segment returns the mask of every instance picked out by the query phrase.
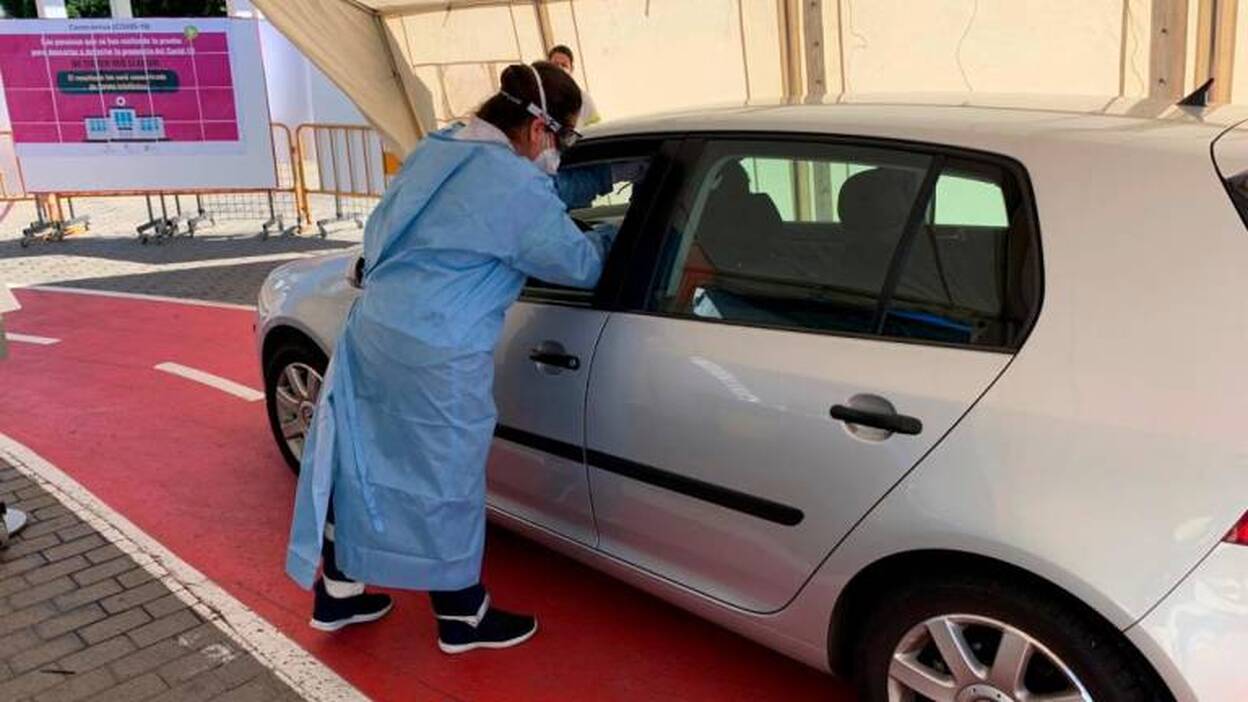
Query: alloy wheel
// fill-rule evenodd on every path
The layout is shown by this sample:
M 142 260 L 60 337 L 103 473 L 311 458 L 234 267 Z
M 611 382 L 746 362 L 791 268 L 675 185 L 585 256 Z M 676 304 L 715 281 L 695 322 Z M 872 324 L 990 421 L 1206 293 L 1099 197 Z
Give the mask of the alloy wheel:
M 954 614 L 931 618 L 914 627 L 902 637 L 895 649 L 888 673 L 888 698 L 890 702 L 1092 702 L 1084 686 L 1066 664 L 1032 636 L 1010 625 L 982 616 Z
M 278 377 L 275 388 L 276 412 L 283 439 L 291 453 L 297 459 L 301 459 L 306 438 L 311 425 L 316 403 L 323 380 L 321 375 L 312 367 L 302 362 L 293 362 L 284 367 Z

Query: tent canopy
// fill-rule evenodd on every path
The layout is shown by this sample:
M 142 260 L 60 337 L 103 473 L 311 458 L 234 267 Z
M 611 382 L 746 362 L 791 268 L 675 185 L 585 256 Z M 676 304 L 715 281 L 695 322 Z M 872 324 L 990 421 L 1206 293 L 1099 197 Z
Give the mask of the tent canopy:
M 1215 101 L 1248 100 L 1248 42 L 1234 42 L 1239 14 L 1248 14 L 1248 3 L 1217 3 L 1215 11 L 1190 0 L 1022 0 L 988 3 L 963 0 L 924 3 L 858 2 L 851 0 L 298 0 L 252 0 L 253 4 L 348 95 L 397 152 L 406 153 L 426 132 L 466 115 L 497 88 L 498 75 L 507 64 L 541 58 L 553 44 L 567 44 L 576 52 L 575 78 L 593 97 L 605 119 L 707 104 L 812 94 L 900 92 L 1027 93 L 1175 98 L 1215 75 Z
M 254 0 L 253 4 L 314 63 L 351 98 L 387 141 L 391 149 L 404 153 L 414 145 L 423 133 L 418 115 L 420 90 L 408 93 L 410 81 L 403 77 L 405 65 L 396 62 L 383 21 L 374 9 L 360 3 L 337 0 Z
M 786 4 L 798 5 L 794 0 L 449 0 L 253 0 L 253 5 L 336 83 L 353 101 L 396 151 L 407 152 L 425 132 L 466 115 L 497 88 L 497 79 L 505 65 L 543 58 L 552 45 L 567 44 L 577 53 L 575 76 L 582 87 L 593 91 L 597 105 L 612 117 L 696 104 L 743 100 L 761 95 L 780 96 L 801 87 L 786 85 L 780 46 Z M 686 76 L 666 62 L 678 58 Z

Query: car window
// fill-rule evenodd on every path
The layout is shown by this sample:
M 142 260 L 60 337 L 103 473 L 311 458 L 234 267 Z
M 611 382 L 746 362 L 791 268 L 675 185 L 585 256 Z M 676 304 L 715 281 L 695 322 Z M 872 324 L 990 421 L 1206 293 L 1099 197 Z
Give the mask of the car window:
M 939 226 L 980 226 L 1004 228 L 1009 225 L 1004 192 L 1000 184 L 991 180 L 980 180 L 973 176 L 947 172 L 941 174 L 936 184 L 932 223 Z
M 837 205 L 840 191 L 846 180 L 857 173 L 871 169 L 871 165 L 846 161 L 815 161 L 796 158 L 747 157 L 739 160 L 749 177 L 751 193 L 764 194 L 773 202 L 782 220 L 789 222 L 840 222 Z
M 568 206 L 568 213 L 582 229 L 603 226 L 621 228 L 632 203 L 634 183 L 639 182 L 650 162 L 650 158 L 631 156 L 612 159 L 598 159 L 562 167 L 556 177 L 556 188 Z M 530 277 L 523 291 L 522 298 L 531 301 L 564 302 L 584 303 L 588 301 L 593 291 L 552 284 Z
M 818 143 L 725 141 L 708 144 L 677 196 L 655 283 L 646 306 L 651 312 L 706 320 L 832 333 L 863 334 L 997 348 L 1015 344 L 1030 320 L 1039 290 L 1035 262 L 1039 250 L 1029 241 L 1034 235 L 1014 174 L 1002 166 L 900 149 Z M 933 167 L 934 187 L 922 193 L 925 178 Z

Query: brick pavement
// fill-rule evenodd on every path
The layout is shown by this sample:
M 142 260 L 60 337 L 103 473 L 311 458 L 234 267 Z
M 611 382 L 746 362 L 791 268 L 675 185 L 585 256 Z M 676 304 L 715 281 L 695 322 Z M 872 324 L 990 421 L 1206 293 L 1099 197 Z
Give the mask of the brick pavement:
M 7 702 L 42 702 L 170 700 L 256 701 L 301 699 L 293 690 L 178 596 L 28 478 L 0 460 L 0 500 L 30 513 L 31 522 L 0 555 L 0 700 Z

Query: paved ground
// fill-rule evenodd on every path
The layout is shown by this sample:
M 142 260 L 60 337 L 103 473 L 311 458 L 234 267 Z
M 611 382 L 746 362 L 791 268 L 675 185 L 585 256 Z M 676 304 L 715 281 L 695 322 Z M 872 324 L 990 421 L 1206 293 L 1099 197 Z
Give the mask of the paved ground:
M 259 286 L 270 270 L 286 261 L 352 246 L 362 241 L 362 231 L 350 224 L 333 228 L 328 238 L 305 236 L 260 238 L 258 234 L 262 220 L 255 218 L 225 221 L 192 237 L 181 236 L 158 243 L 140 244 L 133 227 L 145 219 L 146 213 L 142 198 L 84 200 L 79 209 L 93 214 L 91 231 L 59 241 L 35 242 L 27 248 L 20 247 L 21 230 L 34 215 L 30 203 L 18 203 L 0 218 L 0 285 L 61 285 L 88 289 L 202 299 L 241 304 L 254 304 Z M 327 216 L 333 208 L 332 200 L 316 199 L 315 214 Z
M 326 636 L 307 627 L 310 597 L 281 574 L 294 482 L 272 443 L 261 402 L 250 402 L 154 369 L 160 363 L 177 362 L 253 388 L 260 388 L 249 311 L 18 289 L 22 310 L 5 318 L 10 332 L 59 338 L 53 346 L 13 344 L 2 367 L 4 399 L 0 404 L 0 441 L 6 435 L 32 448 L 271 626 L 371 698 L 385 700 L 805 700 L 851 700 L 843 684 L 506 531 L 490 530 L 484 575 L 501 605 L 539 613 L 543 629 L 531 644 L 509 651 L 450 659 L 437 652 L 427 601 L 420 593 L 397 592 L 395 613 L 380 623 Z M 84 552 L 66 553 L 93 535 L 53 503 L 35 506 L 38 523 L 11 552 L 19 555 L 0 565 L 0 702 L 16 699 L 4 685 L 37 684 L 41 702 L 54 690 L 98 692 L 92 685 L 132 685 L 178 698 L 198 699 L 189 693 L 287 696 L 271 675 L 244 680 L 245 656 L 218 665 L 225 642 L 190 609 L 164 611 L 175 603 L 100 542 Z M 0 220 L 0 283 L 59 285 L 97 290 L 252 304 L 264 274 L 284 261 L 359 243 L 359 230 L 343 229 L 328 238 L 256 239 L 254 222 L 146 247 L 137 243 L 125 212 L 85 237 L 19 248 L 14 235 L 21 213 Z M 28 500 L 49 499 L 0 467 L 0 488 Z M 121 615 L 136 626 L 104 640 L 81 633 Z M 116 658 L 89 669 L 75 657 L 111 641 Z M 75 603 L 83 572 L 96 573 L 128 567 L 81 585 L 101 597 Z M 176 617 L 178 631 L 153 642 L 149 626 Z M 153 599 L 122 607 L 124 593 L 144 589 Z M 34 604 L 28 591 L 73 587 Z M 24 624 L 13 616 L 26 609 L 47 617 Z M 158 661 L 150 649 L 180 656 Z M 64 618 L 82 610 L 82 622 Z M 145 665 L 122 665 L 134 656 Z
M 0 500 L 30 513 L 31 523 L 0 555 L 0 701 L 71 702 L 77 700 L 209 700 L 224 701 L 301 699 L 263 666 L 120 549 L 15 468 L 0 460 Z
M 63 293 L 16 290 L 24 308 L 12 317 L 11 331 L 60 339 L 54 346 L 15 344 L 3 370 L 5 399 L 0 404 L 0 431 L 36 451 L 368 696 L 380 700 L 470 700 L 474 702 L 573 699 L 750 701 L 764 699 L 843 701 L 853 699 L 839 682 L 505 530 L 489 531 L 484 578 L 501 606 L 538 613 L 542 629 L 532 642 L 512 650 L 449 658 L 437 651 L 428 601 L 421 593 L 395 592 L 395 612 L 379 623 L 328 635 L 308 628 L 310 598 L 281 573 L 295 481 L 277 452 L 267 426 L 263 405 L 154 369 L 164 362 L 180 363 L 256 389 L 261 383 L 250 340 L 252 313 L 242 310 Z

